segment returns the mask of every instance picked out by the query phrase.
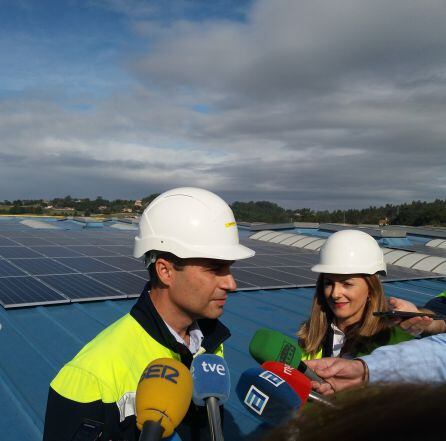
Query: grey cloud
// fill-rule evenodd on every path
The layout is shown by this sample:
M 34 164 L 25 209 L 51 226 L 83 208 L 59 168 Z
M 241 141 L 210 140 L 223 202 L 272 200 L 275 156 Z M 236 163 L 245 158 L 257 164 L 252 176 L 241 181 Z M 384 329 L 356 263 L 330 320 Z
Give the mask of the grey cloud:
M 142 78 L 162 83 L 187 84 L 200 88 L 220 89 L 240 94 L 246 98 L 272 100 L 296 94 L 306 95 L 309 91 L 324 94 L 353 80 L 363 78 L 367 83 L 391 74 L 398 83 L 398 75 L 404 78 L 425 74 L 426 70 L 442 62 L 446 47 L 446 32 L 444 24 L 446 17 L 446 9 L 441 2 L 435 1 L 407 3 L 403 0 L 387 1 L 336 1 L 328 3 L 324 1 L 265 0 L 257 2 L 248 25 L 244 24 L 227 25 L 219 23 L 205 27 L 201 26 L 189 27 L 182 25 L 169 29 L 170 38 L 165 38 L 140 65 Z
M 107 197 L 141 196 L 179 185 L 205 186 L 232 200 L 267 199 L 281 201 L 288 207 L 337 208 L 445 197 L 446 139 L 446 58 L 446 6 L 440 1 L 380 1 L 259 0 L 255 3 L 245 22 L 205 21 L 198 23 L 179 21 L 156 29 L 156 40 L 150 30 L 144 35 L 144 21 L 137 24 L 141 38 L 149 34 L 149 50 L 144 54 L 122 54 L 122 60 L 135 82 L 132 87 L 101 99 L 91 98 L 89 110 L 83 112 L 57 103 L 54 97 L 24 95 L 19 99 L 3 100 L 0 111 L 1 157 L 0 188 L 4 188 L 27 162 L 26 176 L 16 187 L 20 191 L 102 194 Z M 114 1 L 106 5 L 123 10 L 139 3 Z M 210 112 L 193 110 L 196 103 L 208 106 Z

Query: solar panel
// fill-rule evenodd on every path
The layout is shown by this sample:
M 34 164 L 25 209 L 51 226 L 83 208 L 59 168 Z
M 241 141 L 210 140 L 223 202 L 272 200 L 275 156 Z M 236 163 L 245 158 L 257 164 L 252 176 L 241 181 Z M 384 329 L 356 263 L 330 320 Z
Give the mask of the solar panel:
M 233 268 L 232 272 L 236 280 L 236 281 L 245 282 L 249 283 L 251 286 L 256 287 L 260 290 L 260 287 L 268 288 L 275 287 L 281 287 L 290 286 L 291 284 L 278 279 L 273 278 L 264 276 L 260 274 L 256 274 L 243 269 Z
M 295 267 L 288 268 L 290 272 L 285 271 L 281 268 L 282 269 L 262 268 L 252 269 L 246 270 L 251 274 L 255 274 L 261 276 L 269 277 L 281 281 L 285 285 L 293 285 L 302 284 L 302 275 L 294 272 Z M 314 273 L 313 276 L 307 280 L 307 284 L 314 283 L 316 279 Z
M 77 301 L 93 300 L 111 298 L 125 298 L 126 296 L 110 286 L 107 286 L 83 274 L 68 274 L 70 275 L 48 276 L 42 276 L 38 278 L 43 281 L 60 292 L 68 297 L 72 300 Z
M 76 253 L 91 257 L 108 256 L 115 256 L 116 254 L 114 251 L 109 249 L 92 245 L 84 246 L 86 245 L 80 246 L 75 246 L 71 245 L 73 246 L 67 246 L 67 250 L 68 249 Z
M 237 277 L 233 277 L 236 281 L 237 286 L 237 290 L 250 289 L 259 289 L 257 285 L 255 284 L 251 284 L 245 281 L 237 279 Z
M 70 249 L 66 247 L 60 246 L 37 246 L 35 247 L 29 247 L 33 250 L 47 257 L 78 257 L 82 255 L 73 249 Z
M 22 276 L 26 275 L 25 272 L 19 269 L 7 261 L 0 259 L 0 277 L 15 276 Z
M 133 246 L 123 245 L 106 245 L 108 246 L 103 246 L 103 248 L 109 251 L 112 251 L 117 254 L 131 256 L 133 255 Z
M 28 248 L 21 246 L 16 246 L 12 247 L 9 246 L 5 247 L 0 247 L 0 256 L 4 257 L 5 258 L 25 258 L 42 257 L 42 255 Z
M 311 271 L 309 267 L 300 267 L 285 266 L 281 267 L 278 267 L 277 269 L 288 273 L 295 274 L 299 276 L 303 279 L 306 279 L 315 283 L 318 277 L 318 274 Z
M 94 245 L 106 245 L 111 243 L 105 238 L 93 237 L 92 237 L 88 237 L 87 239 L 89 244 Z
M 54 260 L 46 258 L 29 258 L 27 259 L 14 259 L 14 264 L 21 268 L 26 272 L 32 275 L 62 274 L 72 273 L 76 271 Z
M 144 270 L 132 271 L 131 273 L 138 276 L 143 278 L 144 280 L 148 279 L 148 272 L 145 268 Z
M 144 267 L 143 262 L 130 257 L 120 256 L 115 257 L 98 257 L 98 260 L 108 264 L 125 271 L 139 270 Z
M 134 236 L 136 232 L 113 229 L 107 225 L 100 229 L 84 229 L 68 220 L 60 225 L 71 230 L 36 230 L 21 224 L 16 219 L 0 222 L 0 278 L 4 286 L 3 296 L 0 300 L 4 305 L 17 305 L 21 303 L 25 305 L 53 302 L 81 301 L 139 295 L 147 280 L 148 275 L 141 261 L 132 257 Z M 311 249 L 304 249 L 277 243 L 262 242 L 250 239 L 241 231 L 241 242 L 257 252 L 253 258 L 235 262 L 232 268 L 239 290 L 260 290 L 266 288 L 278 288 L 314 285 L 318 275 L 310 271 L 310 267 L 318 261 L 318 252 Z M 388 280 L 433 277 L 432 273 L 398 267 L 390 266 Z M 29 282 L 26 289 L 20 283 L 25 280 Z
M 383 278 L 383 281 L 389 280 L 406 279 L 412 279 L 430 277 L 436 276 L 431 273 L 413 269 L 395 266 L 396 265 L 387 265 L 387 276 Z
M 53 239 L 51 243 L 64 246 L 71 245 L 90 245 L 87 240 L 86 238 L 69 237 L 63 236 L 65 237 L 60 237 Z
M 51 242 L 47 240 L 37 237 L 20 237 L 15 239 L 16 242 L 24 246 L 30 246 L 47 245 L 51 245 Z
M 129 296 L 139 296 L 142 290 L 147 282 L 147 278 L 145 279 L 134 274 L 127 272 L 114 272 L 112 273 L 103 273 L 91 274 L 90 277 L 116 289 Z
M 0 303 L 6 308 L 21 306 L 26 306 L 59 303 L 67 303 L 70 301 L 58 293 L 35 278 L 29 277 L 11 277 L 7 278 L 0 278 Z
M 7 238 L 1 237 L 0 238 L 0 246 L 12 246 L 17 245 L 17 243 Z
M 78 271 L 82 273 L 99 272 L 108 272 L 117 270 L 115 268 L 100 261 L 96 259 L 88 257 L 69 257 L 65 258 L 58 258 L 54 260 L 61 263 L 74 270 Z

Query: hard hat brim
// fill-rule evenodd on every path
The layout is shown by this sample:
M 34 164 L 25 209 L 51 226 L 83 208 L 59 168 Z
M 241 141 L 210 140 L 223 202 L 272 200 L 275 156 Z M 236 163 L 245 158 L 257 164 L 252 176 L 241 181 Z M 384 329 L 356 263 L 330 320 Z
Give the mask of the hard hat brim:
M 387 276 L 387 270 L 385 265 L 370 267 L 372 266 L 362 267 L 356 266 L 351 268 L 344 266 L 335 266 L 329 265 L 317 264 L 310 268 L 312 272 L 328 274 L 374 274 L 379 273 Z
M 210 247 L 204 246 L 186 246 L 176 241 L 173 247 L 171 241 L 166 240 L 153 245 L 153 249 L 147 251 L 151 251 L 153 250 L 169 252 L 180 258 L 205 258 L 210 259 L 225 260 L 229 261 L 246 259 L 255 255 L 255 251 L 241 244 L 236 244 L 225 246 L 214 246 Z M 136 259 L 141 257 L 146 253 L 146 248 L 138 246 L 138 241 L 135 241 L 135 246 L 133 255 Z

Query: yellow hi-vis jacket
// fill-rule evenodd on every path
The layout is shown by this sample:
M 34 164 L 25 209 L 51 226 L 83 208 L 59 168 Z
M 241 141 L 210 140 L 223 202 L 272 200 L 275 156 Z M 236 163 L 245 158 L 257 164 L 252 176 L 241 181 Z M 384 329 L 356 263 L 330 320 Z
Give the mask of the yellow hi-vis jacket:
M 58 441 L 71 440 L 84 419 L 94 420 L 102 424 L 104 440 L 137 440 L 139 435 L 135 422 L 135 392 L 143 370 L 152 361 L 158 358 L 165 357 L 178 360 L 189 366 L 192 360 L 192 355 L 186 346 L 177 343 L 158 314 L 150 299 L 147 286 L 130 312 L 109 326 L 83 347 L 79 353 L 61 369 L 50 385 L 43 441 Z M 202 347 L 206 352 L 224 356 L 222 343 L 230 334 L 227 328 L 217 320 L 203 320 L 197 321 L 204 336 Z M 204 413 L 192 404 L 182 426 L 179 430 L 182 439 L 199 439 L 197 427 L 206 426 L 206 418 Z

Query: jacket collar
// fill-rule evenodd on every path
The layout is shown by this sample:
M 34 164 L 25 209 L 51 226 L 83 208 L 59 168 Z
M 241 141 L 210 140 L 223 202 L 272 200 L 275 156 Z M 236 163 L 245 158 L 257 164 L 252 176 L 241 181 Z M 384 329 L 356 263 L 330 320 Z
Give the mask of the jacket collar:
M 131 309 L 130 314 L 143 328 L 149 334 L 157 341 L 164 346 L 180 354 L 182 357 L 191 358 L 191 355 L 187 347 L 177 342 L 173 335 L 170 332 L 152 302 L 149 294 L 150 290 L 150 282 L 148 282 L 144 288 L 140 296 L 135 305 Z M 204 336 L 202 346 L 208 354 L 215 352 L 220 345 L 231 335 L 229 329 L 216 319 L 199 319 L 197 322 Z

